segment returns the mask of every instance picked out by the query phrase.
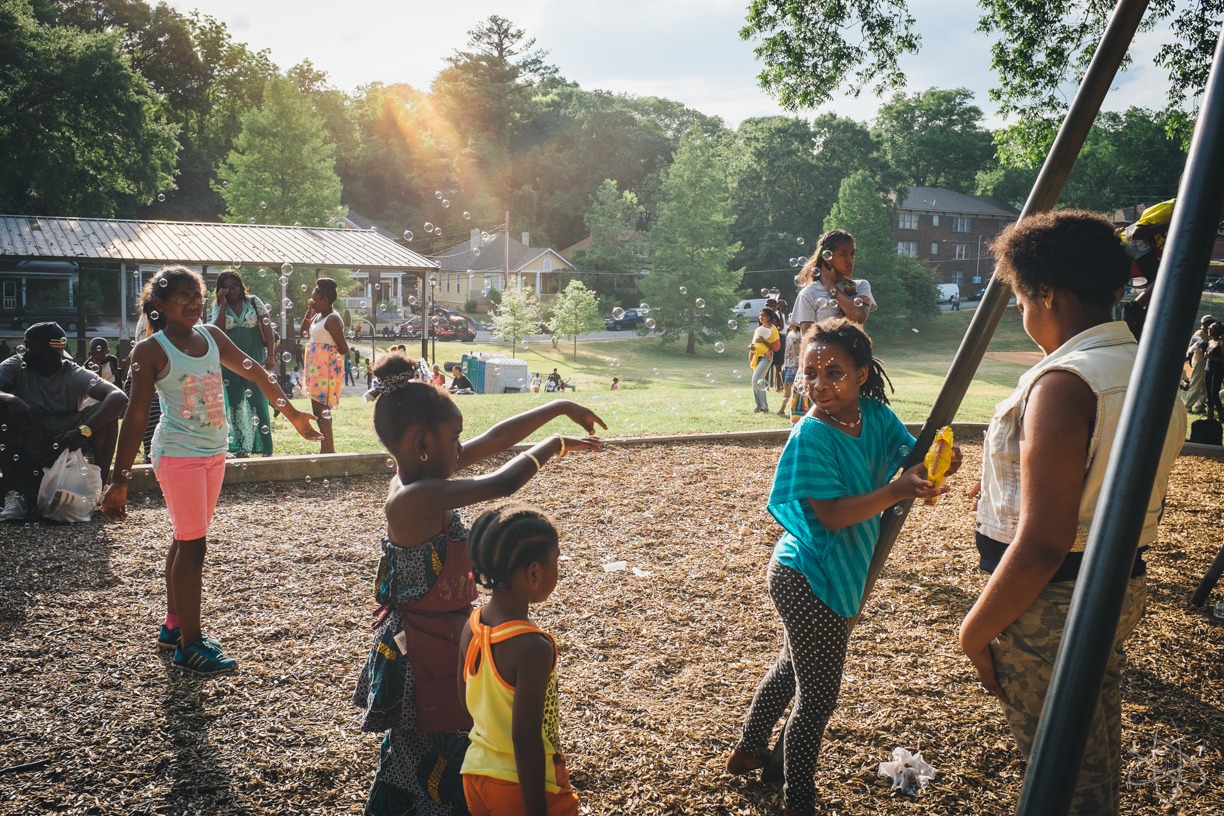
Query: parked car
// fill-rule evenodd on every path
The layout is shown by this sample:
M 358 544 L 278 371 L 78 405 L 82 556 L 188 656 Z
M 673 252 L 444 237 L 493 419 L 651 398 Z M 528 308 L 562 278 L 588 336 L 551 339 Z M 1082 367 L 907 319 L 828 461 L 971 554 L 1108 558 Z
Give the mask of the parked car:
M 45 307 L 13 316 L 11 320 L 11 328 L 24 331 L 32 325 L 42 322 L 56 322 L 69 333 L 76 333 L 78 326 L 78 314 L 76 309 L 72 307 Z
M 759 314 L 761 309 L 765 308 L 767 298 L 752 298 L 742 300 L 732 307 L 731 311 L 740 318 L 751 318 L 755 319 Z
M 1219 278 L 1206 284 L 1203 291 L 1205 292 L 1224 293 L 1224 278 Z
M 614 331 L 619 331 L 626 328 L 635 328 L 646 320 L 647 316 L 647 312 L 640 308 L 631 308 L 623 310 L 623 314 L 618 317 L 610 317 L 604 320 L 606 329 Z

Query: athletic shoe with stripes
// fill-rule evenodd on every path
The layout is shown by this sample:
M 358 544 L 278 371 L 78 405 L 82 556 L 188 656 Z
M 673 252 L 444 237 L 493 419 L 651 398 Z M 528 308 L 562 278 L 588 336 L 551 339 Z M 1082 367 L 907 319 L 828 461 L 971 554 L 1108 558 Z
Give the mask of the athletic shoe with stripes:
M 157 645 L 159 649 L 167 651 L 176 650 L 179 644 L 180 638 L 180 628 L 177 627 L 170 629 L 163 623 L 157 637 Z
M 187 648 L 181 644 L 176 648 L 173 660 L 175 666 L 185 671 L 199 675 L 208 676 L 229 672 L 236 668 L 236 660 L 225 655 L 216 641 L 206 636 L 202 636 Z

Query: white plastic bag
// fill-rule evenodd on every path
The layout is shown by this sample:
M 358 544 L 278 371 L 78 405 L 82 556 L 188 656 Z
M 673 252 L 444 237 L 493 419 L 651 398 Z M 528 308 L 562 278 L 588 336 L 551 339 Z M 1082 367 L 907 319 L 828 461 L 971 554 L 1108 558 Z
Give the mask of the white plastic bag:
M 64 450 L 54 464 L 44 472 L 37 499 L 38 513 L 48 519 L 61 522 L 88 522 L 97 505 L 103 486 L 99 468 L 88 463 L 80 449 L 74 451 Z

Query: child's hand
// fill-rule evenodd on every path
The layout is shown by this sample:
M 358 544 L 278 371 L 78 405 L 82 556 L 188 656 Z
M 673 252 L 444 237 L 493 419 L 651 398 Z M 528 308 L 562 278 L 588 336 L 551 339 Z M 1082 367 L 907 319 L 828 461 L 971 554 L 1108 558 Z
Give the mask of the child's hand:
M 603 449 L 603 442 L 601 438 L 595 436 L 579 437 L 562 437 L 565 447 L 567 453 L 579 450 L 587 450 L 598 451 Z
M 112 482 L 107 489 L 103 497 L 99 508 L 103 517 L 110 521 L 120 521 L 126 518 L 126 510 L 127 482 Z
M 561 405 L 563 414 L 582 427 L 589 435 L 594 434 L 596 423 L 607 431 L 607 425 L 599 416 L 589 409 L 577 403 L 567 400 Z M 567 447 L 569 440 L 567 438 Z
M 286 414 L 286 416 L 296 429 L 300 436 L 310 441 L 320 441 L 324 439 L 323 434 L 319 431 L 311 424 L 312 416 L 300 411 L 295 411 L 294 414 Z
M 895 482 L 902 498 L 926 499 L 941 495 L 950 491 L 949 487 L 938 487 L 926 477 L 926 464 L 920 463 L 901 473 Z
M 951 476 L 958 472 L 962 464 L 962 455 L 959 446 L 954 445 L 952 448 L 951 462 L 945 476 Z

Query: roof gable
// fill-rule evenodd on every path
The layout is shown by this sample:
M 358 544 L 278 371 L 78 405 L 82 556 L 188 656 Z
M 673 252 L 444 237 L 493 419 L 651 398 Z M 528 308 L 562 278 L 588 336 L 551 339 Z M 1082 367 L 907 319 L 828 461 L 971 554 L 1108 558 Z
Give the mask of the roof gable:
M 977 215 L 1013 219 L 1019 215 L 1018 210 L 988 197 L 964 194 L 944 188 L 932 187 L 914 187 L 909 189 L 903 201 L 898 207 L 898 211 L 906 211 L 955 215 Z

